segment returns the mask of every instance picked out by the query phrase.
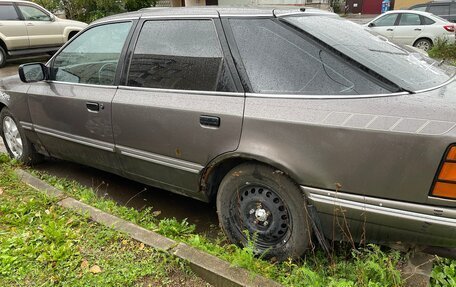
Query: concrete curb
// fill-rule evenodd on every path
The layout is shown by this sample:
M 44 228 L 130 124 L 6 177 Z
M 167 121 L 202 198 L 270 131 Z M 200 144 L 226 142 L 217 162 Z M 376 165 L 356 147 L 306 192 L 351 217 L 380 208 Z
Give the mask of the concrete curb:
M 20 179 L 28 185 L 37 190 L 46 194 L 51 197 L 59 200 L 58 204 L 63 207 L 74 211 L 80 214 L 89 216 L 93 221 L 127 234 L 133 238 L 149 246 L 166 252 L 189 262 L 192 269 L 195 273 L 209 283 L 215 286 L 232 287 L 242 286 L 255 287 L 274 287 L 283 286 L 276 282 L 258 275 L 251 273 L 244 269 L 232 266 L 227 262 L 209 254 L 182 243 L 180 243 L 127 221 L 93 207 L 77 200 L 71 197 L 67 197 L 63 192 L 57 189 L 23 170 L 19 169 L 16 172 Z

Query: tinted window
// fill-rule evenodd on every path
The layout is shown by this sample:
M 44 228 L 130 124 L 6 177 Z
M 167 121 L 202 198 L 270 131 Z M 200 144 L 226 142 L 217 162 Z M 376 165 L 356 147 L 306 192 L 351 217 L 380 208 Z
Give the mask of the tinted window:
M 230 22 L 240 54 L 254 92 L 263 93 L 294 94 L 321 95 L 342 95 L 388 93 L 388 91 L 375 84 L 358 72 L 345 62 L 310 40 L 304 38 L 290 28 L 269 19 L 250 20 L 232 19 Z
M 434 87 L 447 81 L 454 75 L 454 68 L 439 63 L 419 53 L 411 53 L 400 47 L 373 35 L 360 26 L 340 17 L 309 16 L 305 17 L 284 17 L 287 21 L 311 35 L 361 64 L 367 68 L 381 75 L 406 90 L 415 91 Z
M 0 20 L 18 20 L 19 18 L 17 13 L 15 9 L 12 5 L 4 5 L 0 4 Z
M 435 21 L 427 17 L 423 16 L 422 16 L 424 24 L 425 25 L 431 25 L 435 23 Z
M 436 15 L 442 16 L 448 16 L 449 14 L 449 4 L 431 4 L 430 3 L 428 12 L 429 12 Z
M 395 23 L 397 18 L 398 14 L 388 14 L 374 21 L 375 26 L 381 27 L 382 26 L 394 26 Z
M 420 6 L 416 6 L 411 8 L 410 10 L 419 11 L 424 11 L 422 12 L 426 11 L 426 6 L 424 5 Z
M 90 84 L 111 85 L 114 83 L 115 75 L 120 55 L 131 26 L 131 22 L 110 24 L 95 27 L 85 32 L 72 41 L 55 59 L 53 65 L 53 79 L 58 81 Z
M 34 21 L 49 21 L 51 20 L 50 16 L 46 13 L 34 7 L 30 6 L 26 6 L 18 5 L 19 8 L 21 12 L 25 19 L 25 20 Z
M 215 91 L 233 91 L 232 81 L 227 70 L 214 24 L 211 20 L 167 20 L 165 21 L 149 21 L 144 24 L 137 42 L 131 63 L 129 73 L 128 85 L 140 87 L 172 89 Z
M 400 26 L 421 25 L 421 19 L 419 15 L 415 14 L 407 13 L 402 13 L 401 16 L 399 23 Z

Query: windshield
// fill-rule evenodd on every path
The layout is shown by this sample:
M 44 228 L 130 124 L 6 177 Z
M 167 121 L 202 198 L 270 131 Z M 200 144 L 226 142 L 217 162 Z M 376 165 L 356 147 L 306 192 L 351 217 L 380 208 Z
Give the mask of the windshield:
M 284 16 L 282 19 L 318 39 L 366 67 L 381 75 L 405 90 L 414 92 L 435 87 L 448 81 L 455 74 L 455 68 L 440 63 L 425 56 L 418 52 L 410 52 L 405 49 L 390 42 L 386 41 L 384 37 L 378 37 L 370 33 L 363 27 L 350 21 L 337 17 L 313 16 Z

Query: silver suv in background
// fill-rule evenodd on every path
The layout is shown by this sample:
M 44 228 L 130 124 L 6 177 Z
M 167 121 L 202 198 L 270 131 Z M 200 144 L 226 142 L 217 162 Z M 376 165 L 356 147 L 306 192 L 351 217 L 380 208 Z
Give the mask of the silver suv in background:
M 456 23 L 456 1 L 454 0 L 447 1 L 443 0 L 445 1 L 433 1 L 421 4 L 415 5 L 409 8 L 410 10 L 423 11 L 431 13 L 447 20 L 450 22 Z
M 8 1 L 0 0 L 0 67 L 4 66 L 8 57 L 28 54 L 45 53 L 51 53 L 57 51 L 61 45 L 88 25 L 82 22 L 60 19 L 40 6 L 28 1 Z

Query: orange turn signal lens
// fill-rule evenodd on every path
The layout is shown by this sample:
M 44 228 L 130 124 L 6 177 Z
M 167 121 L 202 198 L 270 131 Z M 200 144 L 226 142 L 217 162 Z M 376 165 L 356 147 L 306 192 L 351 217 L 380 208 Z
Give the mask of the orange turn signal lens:
M 436 183 L 433 190 L 432 195 L 435 196 L 447 198 L 456 199 L 456 184 L 443 182 L 436 182 Z
M 440 169 L 437 174 L 438 175 L 434 182 L 433 188 L 431 194 L 433 196 L 451 199 L 456 199 L 456 145 L 453 145 L 447 150 L 446 157 L 441 165 Z
M 452 146 L 454 147 L 451 147 L 447 155 L 446 160 L 451 160 L 456 161 L 456 146 Z
M 456 163 L 449 162 L 445 162 L 442 167 L 438 177 L 438 180 L 453 181 L 456 183 Z

